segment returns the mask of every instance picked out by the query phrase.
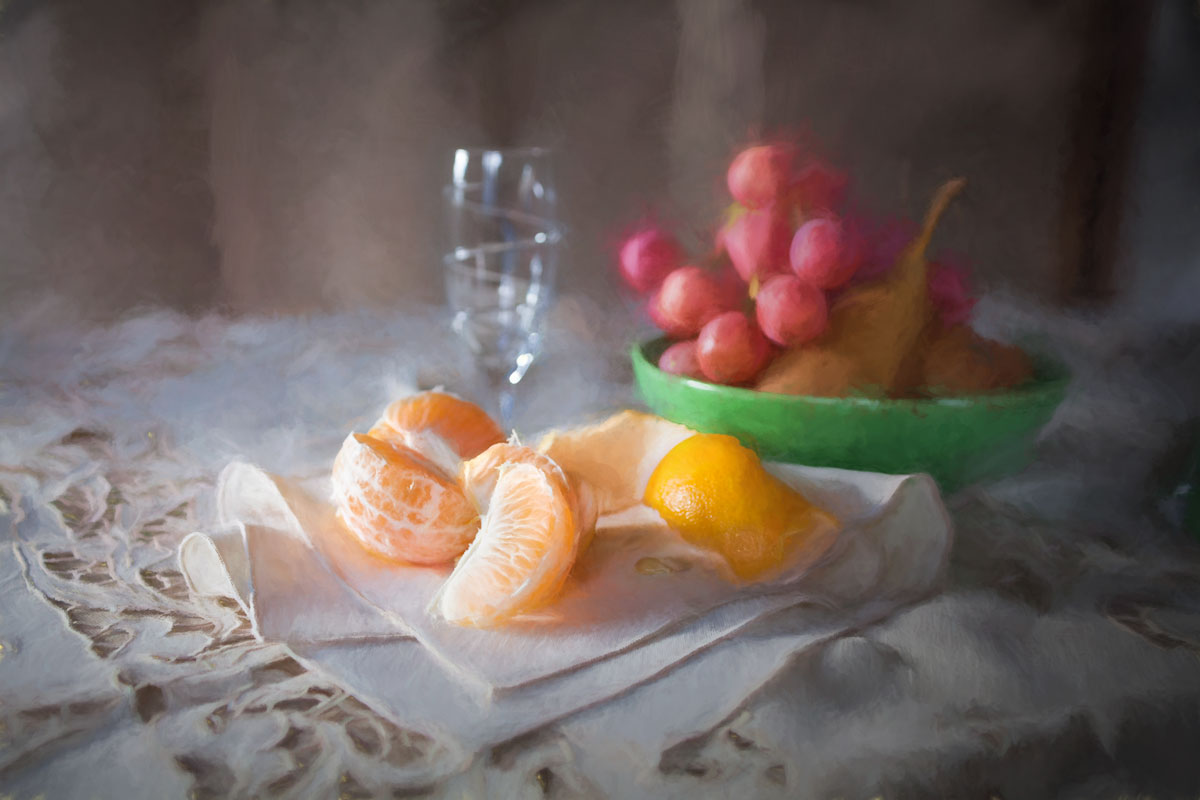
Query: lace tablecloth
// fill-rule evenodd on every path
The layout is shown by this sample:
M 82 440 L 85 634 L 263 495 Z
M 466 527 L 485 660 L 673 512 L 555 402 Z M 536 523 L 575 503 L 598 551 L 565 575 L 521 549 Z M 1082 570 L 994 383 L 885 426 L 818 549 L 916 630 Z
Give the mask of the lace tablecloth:
M 236 457 L 299 477 L 325 468 L 347 430 L 365 425 L 400 386 L 443 384 L 470 392 L 469 368 L 435 312 L 244 321 L 150 313 L 105 328 L 77 329 L 43 309 L 0 329 L 0 754 L 0 796 L 10 797 L 634 797 L 1107 796 L 1147 789 L 1167 795 L 1200 791 L 1195 760 L 1179 757 L 1200 745 L 1200 569 L 1186 544 L 1127 520 L 1092 529 L 1046 522 L 1001 497 L 1033 496 L 1020 490 L 963 493 L 949 501 L 959 530 L 949 584 L 942 593 L 871 628 L 806 651 L 746 695 L 739 707 L 663 748 L 638 738 L 639 691 L 485 752 L 474 754 L 381 717 L 348 688 L 306 667 L 282 645 L 258 643 L 236 602 L 190 596 L 175 565 L 179 539 L 210 521 L 212 484 L 221 466 Z M 621 321 L 568 298 L 557 309 L 545 358 L 531 373 L 516 425 L 529 431 L 572 422 L 631 403 Z M 705 703 L 682 686 L 678 702 Z

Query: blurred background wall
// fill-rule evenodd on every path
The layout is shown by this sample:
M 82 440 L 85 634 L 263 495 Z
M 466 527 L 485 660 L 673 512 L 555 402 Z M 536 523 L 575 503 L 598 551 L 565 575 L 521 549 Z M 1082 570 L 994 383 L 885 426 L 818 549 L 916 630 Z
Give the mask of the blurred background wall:
M 111 4 L 17 2 L 5 4 L 0 22 L 0 298 L 5 309 L 19 308 L 49 289 L 73 300 L 86 315 L 106 316 L 137 304 L 162 303 L 178 307 L 200 307 L 220 296 L 219 256 L 212 239 L 213 199 L 207 170 L 209 121 L 195 33 L 202 14 L 198 3 L 152 3 L 118 0 Z
M 967 175 L 972 188 L 945 225 L 944 245 L 970 255 L 980 283 L 1041 301 L 1062 296 L 1064 206 L 1070 202 L 1079 105 L 1094 48 L 1098 4 L 1080 0 L 854 0 L 609 0 L 465 0 L 385 2 L 138 0 L 9 0 L 0 21 L 0 310 L 21 307 L 48 290 L 69 298 L 88 316 L 106 317 L 146 304 L 268 312 L 441 301 L 436 232 L 450 152 L 456 144 L 551 144 L 561 149 L 560 184 L 572 239 L 561 289 L 615 302 L 612 244 L 622 229 L 649 209 L 706 237 L 723 203 L 723 168 L 738 145 L 754 135 L 807 127 L 852 174 L 869 210 L 918 215 L 934 186 L 951 175 Z M 1137 172 L 1114 249 L 1127 255 L 1132 242 L 1173 236 L 1155 203 L 1168 186 L 1197 198 L 1195 138 L 1178 133 L 1173 144 L 1133 160 Z M 1186 0 L 1158 0 L 1149 44 L 1159 86 L 1186 81 L 1195 100 L 1196 9 Z M 1143 147 L 1157 120 L 1187 114 L 1151 89 L 1130 141 Z M 1115 282 L 1123 293 L 1145 295 L 1164 278 L 1140 278 L 1126 265 Z M 1194 260 L 1194 249 L 1161 257 Z M 1152 227 L 1137 227 L 1153 206 Z
M 1124 241 L 1125 277 L 1120 286 L 1120 304 L 1133 316 L 1156 320 L 1164 329 L 1200 324 L 1200 223 L 1200 2 L 1161 2 L 1153 23 L 1145 85 L 1135 125 L 1135 160 L 1128 193 L 1127 234 Z

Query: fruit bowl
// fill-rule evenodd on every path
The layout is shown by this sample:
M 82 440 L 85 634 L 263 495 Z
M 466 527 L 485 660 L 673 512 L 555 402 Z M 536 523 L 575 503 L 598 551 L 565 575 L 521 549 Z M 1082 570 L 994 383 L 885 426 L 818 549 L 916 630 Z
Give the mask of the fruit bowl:
M 1070 377 L 1062 365 L 1047 359 L 1035 359 L 1034 378 L 1019 388 L 992 394 L 926 399 L 831 398 L 778 394 L 709 383 L 667 373 L 655 366 L 670 340 L 663 337 L 634 345 L 631 352 L 635 381 L 641 398 L 654 413 L 699 431 L 732 434 L 766 460 L 896 474 L 928 472 L 947 493 L 981 480 L 1018 472 L 1031 462 L 1033 441 L 1065 396 Z

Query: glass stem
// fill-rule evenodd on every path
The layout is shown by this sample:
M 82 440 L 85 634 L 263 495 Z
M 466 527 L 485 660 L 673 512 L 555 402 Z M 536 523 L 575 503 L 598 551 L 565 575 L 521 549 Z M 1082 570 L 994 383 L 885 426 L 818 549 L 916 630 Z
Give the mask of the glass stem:
M 496 418 L 506 436 L 511 435 L 513 431 L 516 395 L 516 386 L 509 381 L 510 371 L 504 369 L 488 368 L 485 370 L 488 384 L 488 391 L 496 410 Z

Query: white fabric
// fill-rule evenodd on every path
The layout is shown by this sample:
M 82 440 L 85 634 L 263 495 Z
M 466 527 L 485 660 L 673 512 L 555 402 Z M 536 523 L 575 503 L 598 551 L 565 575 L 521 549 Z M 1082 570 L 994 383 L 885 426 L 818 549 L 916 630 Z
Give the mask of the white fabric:
M 930 592 L 941 575 L 953 536 L 935 485 L 926 476 L 890 476 L 772 464 L 772 471 L 846 522 L 820 560 L 793 564 L 776 580 L 742 587 L 728 582 L 698 558 L 689 569 L 668 574 L 642 575 L 633 566 L 642 556 L 687 556 L 685 545 L 660 523 L 622 524 L 620 520 L 603 520 L 593 544 L 575 568 L 570 584 L 548 614 L 492 630 L 461 629 L 434 618 L 427 607 L 448 570 L 394 565 L 372 558 L 348 542 L 329 506 L 296 483 L 237 462 L 224 471 L 217 487 L 218 514 L 227 527 L 221 532 L 189 536 L 180 546 L 181 569 L 195 592 L 234 593 L 250 614 L 261 639 L 286 642 L 333 669 L 348 683 L 412 725 L 416 719 L 478 745 L 503 740 L 662 675 L 690 656 L 730 637 L 766 615 L 797 606 L 812 608 L 811 622 L 783 638 L 771 637 L 759 660 L 738 671 L 732 694 L 743 697 L 777 668 L 781 655 L 862 622 L 861 607 L 869 604 L 871 620 L 900 603 Z
M 247 320 L 150 313 L 104 328 L 76 327 L 71 313 L 40 306 L 0 324 L 0 699 L 0 793 L 22 797 L 331 797 L 336 796 L 541 797 L 540 769 L 554 772 L 548 795 L 605 798 L 975 796 L 984 787 L 1002 797 L 1197 796 L 1178 780 L 1200 740 L 1190 723 L 1200 694 L 1196 548 L 1181 533 L 1138 516 L 1128 499 L 1157 440 L 1143 435 L 1184 397 L 1167 368 L 1137 383 L 1147 359 L 1122 359 L 1110 370 L 1085 372 L 1093 346 L 1113 329 L 1089 326 L 1091 340 L 1046 329 L 1084 376 L 1048 432 L 1038 468 L 999 484 L 946 499 L 957 531 L 944 589 L 870 624 L 870 608 L 858 607 L 851 631 L 813 606 L 771 614 L 639 686 L 499 748 L 481 749 L 447 734 L 420 738 L 400 718 L 405 706 L 454 709 L 464 689 L 410 640 L 291 646 L 257 641 L 236 602 L 189 592 L 176 568 L 180 541 L 198 528 L 215 531 L 214 480 L 235 458 L 291 475 L 325 474 L 346 430 L 362 430 L 406 387 L 444 383 L 470 395 L 469 367 L 435 308 L 422 315 L 347 315 Z M 595 418 L 635 402 L 628 379 L 627 319 L 566 297 L 557 305 L 545 356 L 522 385 L 516 427 L 524 434 Z M 421 690 L 395 691 L 391 705 L 354 684 L 359 668 Z M 821 644 L 818 618 L 839 627 Z

